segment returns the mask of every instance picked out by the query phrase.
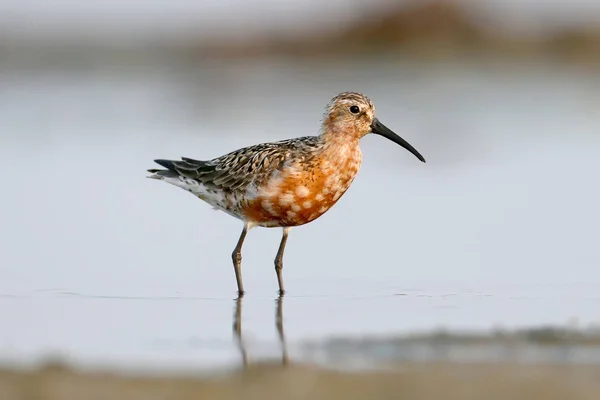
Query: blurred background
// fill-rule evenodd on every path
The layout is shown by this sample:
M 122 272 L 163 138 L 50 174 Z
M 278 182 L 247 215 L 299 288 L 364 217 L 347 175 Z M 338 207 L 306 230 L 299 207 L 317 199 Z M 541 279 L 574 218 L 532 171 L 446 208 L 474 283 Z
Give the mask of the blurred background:
M 239 366 L 241 342 L 257 358 L 279 357 L 282 333 L 276 323 L 281 312 L 290 359 L 323 363 L 392 362 L 451 358 L 522 356 L 514 351 L 437 352 L 392 341 L 373 347 L 353 346 L 366 337 L 394 337 L 438 330 L 488 332 L 493 329 L 536 329 L 549 326 L 592 329 L 597 326 L 600 279 L 598 239 L 600 222 L 600 2 L 589 0 L 367 0 L 293 1 L 260 0 L 0 1 L 0 154 L 4 168 L 0 218 L 0 348 L 2 365 L 32 365 L 52 355 L 79 365 L 146 368 Z M 378 117 L 426 156 L 427 165 L 380 136 L 362 139 L 363 167 L 350 190 L 331 211 L 314 223 L 291 231 L 283 274 L 289 294 L 278 303 L 272 262 L 280 239 L 280 230 L 253 229 L 245 243 L 243 267 L 246 290 L 243 307 L 235 300 L 235 281 L 229 257 L 241 230 L 241 223 L 169 185 L 144 178 L 154 159 L 186 157 L 209 159 L 254 143 L 317 134 L 325 105 L 337 92 L 362 91 L 374 101 Z M 526 353 L 534 359 L 600 360 L 587 349 L 583 352 Z M 243 321 L 244 341 L 230 328 Z M 327 344 L 336 337 L 346 338 L 345 347 Z

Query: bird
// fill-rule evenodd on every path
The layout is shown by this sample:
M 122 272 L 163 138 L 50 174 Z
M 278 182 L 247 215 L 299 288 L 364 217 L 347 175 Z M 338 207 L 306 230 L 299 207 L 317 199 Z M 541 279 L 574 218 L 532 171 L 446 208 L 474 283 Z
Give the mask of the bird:
M 351 185 L 361 166 L 362 158 L 359 142 L 366 134 L 376 134 L 384 137 L 406 149 L 422 162 L 426 162 L 424 157 L 409 143 L 383 124 L 376 116 L 373 102 L 363 93 L 347 91 L 337 94 L 328 103 L 323 114 L 319 134 L 247 146 L 210 160 L 200 160 L 184 157 L 179 160 L 157 159 L 153 161 L 165 169 L 150 169 L 147 177 L 163 181 L 185 190 L 212 206 L 242 221 L 243 227 L 236 245 L 231 254 L 239 297 L 245 294 L 241 273 L 242 247 L 248 231 L 255 227 L 282 228 L 282 236 L 274 262 L 280 296 L 285 293 L 282 274 L 283 266 L 283 255 L 291 228 L 304 225 L 317 219 L 333 207 Z

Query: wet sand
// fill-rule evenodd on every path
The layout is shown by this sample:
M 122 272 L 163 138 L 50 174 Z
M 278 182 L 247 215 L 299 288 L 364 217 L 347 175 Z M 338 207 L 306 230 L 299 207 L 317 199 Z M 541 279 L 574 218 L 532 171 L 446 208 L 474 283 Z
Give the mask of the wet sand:
M 101 399 L 194 399 L 203 398 L 216 400 L 223 399 L 310 399 L 314 400 L 339 398 L 350 399 L 479 399 L 597 399 L 600 392 L 600 366 L 533 365 L 503 363 L 499 364 L 433 363 L 409 363 L 396 366 L 392 370 L 363 372 L 341 372 L 304 365 L 289 365 L 285 366 L 269 364 L 253 365 L 245 369 L 209 377 L 205 376 L 195 377 L 190 374 L 176 376 L 172 374 L 163 377 L 149 376 L 118 375 L 106 372 L 80 372 L 57 365 L 51 365 L 32 371 L 0 370 L 0 399 L 19 399 L 78 400 L 86 398 Z

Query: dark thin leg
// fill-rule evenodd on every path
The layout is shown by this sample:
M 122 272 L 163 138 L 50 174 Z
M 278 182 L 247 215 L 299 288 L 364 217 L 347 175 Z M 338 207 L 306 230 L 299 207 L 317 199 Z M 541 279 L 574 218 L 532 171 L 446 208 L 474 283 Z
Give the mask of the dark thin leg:
M 241 273 L 241 262 L 242 258 L 241 253 L 242 246 L 248 230 L 248 226 L 244 224 L 244 227 L 240 236 L 237 244 L 232 254 L 232 257 L 234 268 L 238 289 L 238 293 L 241 297 L 244 293 L 244 291 Z
M 289 361 L 285 339 L 283 325 L 283 294 L 280 294 L 277 300 L 276 317 L 276 324 L 278 333 L 282 348 L 282 365 L 288 365 Z
M 287 240 L 290 227 L 283 227 L 283 234 L 282 238 L 275 260 L 275 269 L 277 276 L 279 288 L 279 294 L 282 295 L 285 293 L 283 282 L 282 274 L 283 262 L 283 255 Z
M 242 335 L 242 328 L 241 324 L 242 314 L 242 300 L 243 296 L 239 296 L 236 300 L 235 310 L 234 317 L 233 329 L 240 352 L 242 356 L 242 361 L 244 366 L 247 366 L 247 354 L 245 346 L 243 342 Z

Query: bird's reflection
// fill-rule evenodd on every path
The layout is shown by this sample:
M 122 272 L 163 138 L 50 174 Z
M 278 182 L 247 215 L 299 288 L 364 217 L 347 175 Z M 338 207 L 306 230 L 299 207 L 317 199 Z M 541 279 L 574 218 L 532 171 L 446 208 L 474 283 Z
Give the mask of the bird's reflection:
M 276 321 L 276 325 L 278 333 L 279 341 L 281 345 L 282 359 L 282 364 L 287 365 L 289 361 L 286 344 L 283 325 L 283 296 L 281 293 L 276 300 L 276 313 L 275 317 Z
M 243 295 L 241 295 L 236 298 L 233 326 L 233 330 L 237 345 L 239 349 L 241 354 L 244 367 L 247 366 L 247 353 L 242 337 L 241 316 L 242 318 L 242 303 Z
M 242 335 L 242 317 L 243 295 L 237 297 L 235 301 L 233 328 L 233 330 L 236 342 L 241 355 L 244 367 L 248 366 L 248 354 Z M 285 339 L 283 317 L 283 295 L 279 295 L 276 300 L 275 318 L 277 333 L 278 331 L 278 337 L 281 347 L 281 364 L 286 366 L 289 362 L 289 359 Z

